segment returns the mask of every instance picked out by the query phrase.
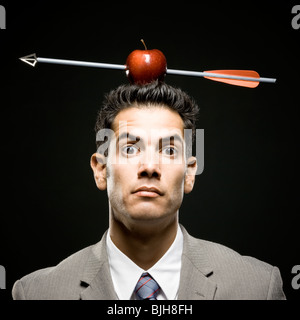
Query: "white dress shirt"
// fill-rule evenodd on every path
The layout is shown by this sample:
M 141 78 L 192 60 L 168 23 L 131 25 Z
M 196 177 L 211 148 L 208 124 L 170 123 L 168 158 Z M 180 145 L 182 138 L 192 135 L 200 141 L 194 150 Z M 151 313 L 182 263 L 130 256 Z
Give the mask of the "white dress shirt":
M 183 246 L 183 235 L 179 225 L 175 239 L 170 247 L 160 260 L 148 270 L 143 270 L 116 247 L 112 241 L 109 232 L 107 234 L 107 249 L 108 257 L 112 279 L 115 291 L 120 300 L 135 300 L 134 289 L 142 273 L 147 272 L 153 277 L 160 287 L 161 289 L 157 296 L 157 300 L 176 300 L 177 298 L 180 279 L 181 261 Z

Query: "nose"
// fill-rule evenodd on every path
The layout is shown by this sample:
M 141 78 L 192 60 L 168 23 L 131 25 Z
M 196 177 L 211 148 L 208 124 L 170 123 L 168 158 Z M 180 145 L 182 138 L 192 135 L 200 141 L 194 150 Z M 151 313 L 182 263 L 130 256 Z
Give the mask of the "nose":
M 138 171 L 138 177 L 140 178 L 144 177 L 149 178 L 153 178 L 160 179 L 161 177 L 161 170 L 160 166 L 159 161 L 155 161 L 153 158 L 152 160 L 148 159 L 148 161 L 144 161 L 141 163 L 140 163 Z

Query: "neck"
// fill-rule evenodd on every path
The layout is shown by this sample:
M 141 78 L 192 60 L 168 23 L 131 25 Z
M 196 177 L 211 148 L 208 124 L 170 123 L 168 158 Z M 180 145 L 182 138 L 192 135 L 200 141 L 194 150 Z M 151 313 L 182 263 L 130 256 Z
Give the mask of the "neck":
M 167 251 L 175 239 L 177 233 L 178 223 L 178 214 L 174 217 L 166 219 L 162 221 L 142 221 L 131 223 L 126 225 L 119 221 L 115 220 L 112 214 L 110 214 L 110 235 L 113 242 L 118 248 L 121 251 L 142 269 L 147 270 L 153 266 Z

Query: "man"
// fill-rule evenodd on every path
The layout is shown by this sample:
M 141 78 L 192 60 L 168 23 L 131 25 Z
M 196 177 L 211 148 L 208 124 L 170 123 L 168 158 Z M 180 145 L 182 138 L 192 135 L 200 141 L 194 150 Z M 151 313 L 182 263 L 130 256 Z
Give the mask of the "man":
M 185 299 L 195 300 L 202 299 L 285 299 L 279 269 L 251 257 L 242 256 L 230 249 L 218 244 L 193 238 L 177 220 L 184 193 L 192 192 L 197 168 L 197 159 L 191 156 L 184 138 L 185 129 L 191 129 L 194 134 L 198 106 L 186 93 L 160 82 L 154 82 L 145 86 L 131 85 L 123 85 L 108 94 L 99 113 L 96 125 L 98 150 L 91 158 L 91 165 L 97 187 L 101 190 L 107 190 L 109 205 L 109 229 L 103 236 L 101 241 L 72 255 L 56 266 L 36 271 L 24 277 L 16 282 L 13 289 L 13 299 L 119 299 L 123 300 L 158 299 L 164 300 Z

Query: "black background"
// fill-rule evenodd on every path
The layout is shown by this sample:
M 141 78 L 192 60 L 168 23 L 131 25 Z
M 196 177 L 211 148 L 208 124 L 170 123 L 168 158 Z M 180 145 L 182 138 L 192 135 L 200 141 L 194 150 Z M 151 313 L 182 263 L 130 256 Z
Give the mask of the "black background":
M 288 299 L 299 299 L 299 292 L 291 287 L 292 267 L 300 263 L 299 226 L 299 160 L 298 156 L 299 62 L 300 31 L 292 28 L 292 7 L 298 3 L 294 1 L 235 2 L 227 1 L 141 2 L 85 1 L 77 2 L 37 1 L 32 0 L 26 2 L 0 1 L 6 7 L 7 30 L 0 30 L 1 74 L 1 98 L 1 215 L 0 264 L 5 266 L 7 274 L 7 290 L 1 290 L 1 297 L 11 300 L 11 288 L 17 279 L 37 269 L 54 265 L 69 255 L 99 240 L 108 226 L 108 208 L 106 194 L 96 188 L 89 164 L 90 156 L 95 150 L 94 122 L 104 94 L 127 80 L 122 71 L 44 64 L 38 64 L 34 69 L 17 58 L 33 53 L 43 57 L 124 64 L 130 51 L 143 48 L 140 39 L 144 39 L 149 49 L 158 48 L 167 56 L 168 68 L 200 71 L 218 69 L 243 69 L 256 70 L 263 77 L 277 78 L 276 84 L 260 84 L 256 90 L 232 86 L 204 79 L 169 75 L 165 82 L 182 88 L 196 99 L 200 107 L 200 115 L 197 127 L 205 130 L 205 171 L 198 176 L 193 193 L 186 196 L 180 212 L 180 221 L 193 236 L 221 243 L 245 255 L 250 255 L 279 267 L 284 281 L 284 290 Z

